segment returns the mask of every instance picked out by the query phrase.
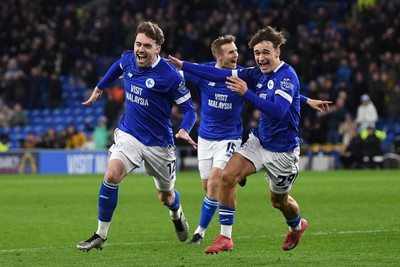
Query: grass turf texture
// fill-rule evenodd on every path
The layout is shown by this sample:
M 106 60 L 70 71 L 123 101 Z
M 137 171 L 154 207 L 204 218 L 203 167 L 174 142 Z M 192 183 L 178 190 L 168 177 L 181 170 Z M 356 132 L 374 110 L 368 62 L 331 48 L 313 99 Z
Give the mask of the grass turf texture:
M 101 251 L 95 250 L 85 253 L 76 250 L 76 243 L 89 237 L 97 229 L 97 199 L 102 175 L 59 175 L 53 176 L 21 175 L 0 175 L 1 217 L 0 266 L 216 266 L 398 266 L 400 259 L 399 247 L 400 235 L 400 171 L 369 171 L 301 172 L 290 194 L 300 203 L 302 215 L 309 221 L 309 227 L 303 236 L 300 245 L 292 251 L 284 252 L 281 247 L 287 228 L 280 213 L 270 206 L 267 184 L 261 173 L 250 176 L 244 188 L 238 187 L 238 203 L 233 231 L 234 247 L 233 252 L 222 252 L 218 255 L 205 255 L 204 249 L 219 232 L 218 213 L 214 217 L 202 245 L 196 246 L 178 242 L 167 209 L 159 203 L 152 179 L 140 174 L 131 174 L 120 184 L 119 203 L 110 228 L 107 246 Z M 175 186 L 180 192 L 185 215 L 190 223 L 190 236 L 198 225 L 201 205 L 204 195 L 197 172 L 180 172 Z

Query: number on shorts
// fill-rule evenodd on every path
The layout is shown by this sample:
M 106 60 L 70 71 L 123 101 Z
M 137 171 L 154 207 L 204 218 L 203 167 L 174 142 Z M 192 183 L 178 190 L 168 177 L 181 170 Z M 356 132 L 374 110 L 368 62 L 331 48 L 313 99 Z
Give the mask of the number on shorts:
M 176 166 L 176 160 L 172 161 L 167 164 L 169 171 L 169 175 L 170 179 L 173 179 L 174 177 Z
M 232 154 L 234 153 L 236 148 L 236 144 L 233 142 L 228 142 L 226 152 Z
M 283 187 L 285 189 L 291 185 L 293 183 L 297 176 L 297 173 L 294 173 L 288 176 L 284 176 L 280 175 L 277 177 L 281 180 L 276 184 L 276 186 Z

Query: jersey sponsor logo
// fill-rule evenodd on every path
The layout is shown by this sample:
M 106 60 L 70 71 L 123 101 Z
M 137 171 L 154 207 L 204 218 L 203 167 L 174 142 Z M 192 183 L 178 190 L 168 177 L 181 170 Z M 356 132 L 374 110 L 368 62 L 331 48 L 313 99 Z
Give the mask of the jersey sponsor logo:
M 208 84 L 210 86 L 214 87 L 215 86 L 215 82 L 210 81 Z
M 260 83 L 259 83 L 255 86 L 258 88 L 262 88 L 262 84 Z
M 212 107 L 220 109 L 232 109 L 232 103 L 227 103 L 214 100 L 209 99 L 208 101 L 208 105 L 211 107 Z
M 132 78 L 133 74 L 131 72 L 127 72 L 129 73 L 127 74 L 129 78 Z
M 284 89 L 292 90 L 294 89 L 294 85 L 293 84 L 289 78 L 284 78 L 280 83 L 281 88 Z
M 229 96 L 225 94 L 221 94 L 215 93 L 215 99 L 221 101 L 227 101 L 228 97 Z
M 131 85 L 131 86 L 130 90 L 131 88 L 131 93 L 134 93 L 140 95 L 142 94 L 143 89 L 139 87 L 132 84 Z
M 269 80 L 267 84 L 267 88 L 270 90 L 273 89 L 274 85 L 274 82 L 271 80 Z
M 149 88 L 153 88 L 155 84 L 155 82 L 152 78 L 148 78 L 145 83 L 148 89 Z
M 143 98 L 128 92 L 126 92 L 126 99 L 143 106 L 149 106 L 149 103 L 147 99 Z

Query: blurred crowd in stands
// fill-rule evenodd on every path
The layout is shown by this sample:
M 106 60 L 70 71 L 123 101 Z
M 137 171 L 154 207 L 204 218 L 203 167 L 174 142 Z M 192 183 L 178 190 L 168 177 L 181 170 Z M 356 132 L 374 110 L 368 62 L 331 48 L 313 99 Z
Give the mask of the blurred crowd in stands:
M 0 102 L 1 108 L 0 127 L 24 126 L 31 123 L 26 111 L 47 109 L 52 110 L 77 107 L 97 83 L 106 70 L 125 50 L 133 48 L 134 33 L 139 21 L 150 20 L 157 22 L 164 31 L 166 39 L 162 49 L 162 56 L 174 55 L 182 59 L 194 62 L 213 61 L 210 46 L 213 39 L 225 34 L 235 34 L 239 55 L 239 65 L 248 67 L 255 64 L 252 52 L 247 45 L 250 37 L 260 28 L 271 25 L 284 32 L 289 41 L 282 48 L 282 59 L 294 67 L 300 79 L 302 94 L 313 98 L 334 101 L 329 112 L 318 113 L 306 106 L 302 107 L 300 135 L 303 146 L 325 143 L 350 145 L 355 130 L 358 136 L 369 128 L 386 133 L 384 139 L 379 138 L 383 151 L 400 152 L 400 147 L 396 141 L 400 133 L 400 1 L 348 0 L 341 1 L 231 0 L 175 0 L 122 0 L 118 1 L 104 0 L 93 1 L 3 0 L 0 4 Z M 89 149 L 108 146 L 111 141 L 112 133 L 123 110 L 124 93 L 121 84 L 115 83 L 106 93 L 107 101 L 102 102 L 104 113 L 92 121 L 96 127 L 89 129 L 83 123 L 70 123 L 64 130 L 51 126 L 41 133 L 29 132 L 20 143 L 20 147 L 43 147 L 66 148 L 84 147 Z M 248 104 L 243 111 L 245 134 L 258 120 L 259 112 Z M 96 135 L 107 135 L 107 141 L 97 141 Z M 188 84 L 196 103 L 197 91 Z M 179 121 L 180 114 L 177 109 L 174 120 Z M 97 127 L 106 127 L 107 133 L 100 131 Z M 197 133 L 195 128 L 191 133 L 196 140 Z M 2 140 L 7 137 L 3 130 Z

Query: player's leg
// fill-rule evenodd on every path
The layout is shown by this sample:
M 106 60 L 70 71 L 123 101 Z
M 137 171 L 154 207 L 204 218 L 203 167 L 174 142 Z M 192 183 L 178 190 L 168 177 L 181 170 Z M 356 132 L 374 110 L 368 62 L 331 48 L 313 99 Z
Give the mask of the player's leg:
M 199 165 L 200 173 L 203 182 L 203 186 L 206 190 L 206 196 L 204 197 L 201 209 L 201 214 L 199 224 L 194 233 L 193 238 L 187 243 L 192 244 L 201 244 L 204 237 L 207 229 L 214 215 L 219 203 L 218 198 L 219 177 L 222 172 L 219 168 L 211 168 L 212 165 L 212 159 L 199 161 Z M 203 179 L 204 173 L 209 173 L 203 170 L 207 169 L 211 169 L 211 173 L 210 171 L 209 174 L 208 179 Z
M 139 162 L 133 163 L 126 155 L 128 154 L 133 155 L 140 152 L 136 143 L 138 141 L 131 136 L 119 130 L 119 133 L 115 135 L 115 139 L 119 142 L 128 145 L 124 147 L 128 147 L 135 148 L 127 150 L 122 147 L 123 146 L 117 147 L 113 146 L 109 149 L 111 153 L 109 163 L 100 188 L 98 202 L 98 227 L 95 233 L 88 239 L 77 244 L 77 248 L 84 251 L 88 251 L 93 248 L 102 249 L 106 242 L 109 228 L 112 217 L 117 205 L 118 199 L 118 188 L 120 183 L 128 172 L 139 166 Z M 121 152 L 124 149 L 124 153 Z
M 115 159 L 109 161 L 109 165 L 105 174 L 104 179 L 101 185 L 99 193 L 98 208 L 98 227 L 96 232 L 88 239 L 77 244 L 77 248 L 84 251 L 88 251 L 93 248 L 102 249 L 106 243 L 108 231 L 112 217 L 117 205 L 118 197 L 118 186 L 121 181 L 126 175 L 126 170 L 121 160 Z
M 148 174 L 153 177 L 155 185 L 158 191 L 159 201 L 169 209 L 172 222 L 173 222 L 178 239 L 182 242 L 186 241 L 189 235 L 189 226 L 183 212 L 180 200 L 180 194 L 174 187 L 176 179 L 176 162 L 175 149 L 172 147 L 146 147 L 144 154 L 144 158 L 146 169 Z
M 299 207 L 296 201 L 288 194 L 277 194 L 271 191 L 271 201 L 273 206 L 281 211 L 284 217 L 289 228 L 289 231 L 282 245 L 282 249 L 287 251 L 295 248 L 299 244 L 301 236 L 308 226 L 308 222 L 302 218 L 299 211 Z
M 218 207 L 218 187 L 216 190 L 214 187 L 216 182 L 215 175 L 218 175 L 218 169 L 214 168 L 214 158 L 220 147 L 218 147 L 219 142 L 205 139 L 198 137 L 198 165 L 200 177 L 202 181 L 203 188 L 206 194 L 202 202 L 200 218 L 198 226 L 195 230 L 193 235 L 187 244 L 201 244 L 205 234 L 205 232 L 214 215 L 216 210 Z
M 223 170 L 219 187 L 219 219 L 221 226 L 220 235 L 216 238 L 211 246 L 205 248 L 205 253 L 209 253 L 214 254 L 223 251 L 233 250 L 232 232 L 232 228 L 234 220 L 234 216 L 236 207 L 236 184 L 245 176 L 255 173 L 256 170 L 252 162 L 247 159 L 242 155 L 238 153 L 235 153 Z
M 290 250 L 296 247 L 300 241 L 302 235 L 308 224 L 306 220 L 301 218 L 298 204 L 289 194 L 290 191 L 298 175 L 298 170 L 299 150 L 295 149 L 293 152 L 281 153 L 271 152 L 267 151 L 264 156 L 266 172 L 265 176 L 270 186 L 270 196 L 273 207 L 281 211 L 289 227 L 289 231 L 283 243 L 282 248 L 285 250 Z

